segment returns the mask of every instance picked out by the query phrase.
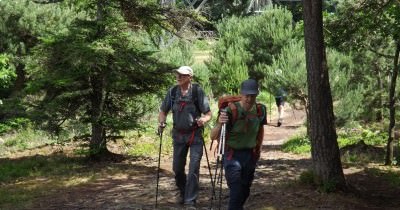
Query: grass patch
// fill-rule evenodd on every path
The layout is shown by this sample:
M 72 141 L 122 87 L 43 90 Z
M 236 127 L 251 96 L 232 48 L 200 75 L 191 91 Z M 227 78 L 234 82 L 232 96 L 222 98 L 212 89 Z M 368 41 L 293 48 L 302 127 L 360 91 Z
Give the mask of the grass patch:
M 127 154 L 129 155 L 136 156 L 153 157 L 153 158 L 158 156 L 159 149 L 160 143 L 160 137 L 155 134 L 146 133 L 146 135 L 142 135 L 135 133 L 137 134 L 131 134 L 124 140 L 127 146 Z M 161 145 L 162 154 L 172 154 L 172 139 L 170 135 L 170 128 L 167 127 L 164 131 L 163 134 Z
M 59 188 L 75 185 L 92 180 L 93 173 L 81 173 L 81 171 L 85 169 L 83 159 L 75 158 L 69 158 L 61 155 L 43 156 L 36 155 L 38 156 L 27 157 L 16 159 L 0 159 L 0 182 L 2 183 L 0 189 L 0 209 L 15 208 L 25 208 L 34 197 L 51 194 L 52 191 Z
M 338 182 L 334 180 L 330 180 L 325 182 L 320 183 L 320 185 L 318 186 L 316 186 L 315 181 L 315 175 L 313 171 L 312 170 L 308 170 L 303 172 L 300 174 L 300 183 L 311 186 L 317 187 L 319 191 L 326 193 L 332 192 L 336 191 L 337 183 Z
M 341 158 L 344 163 L 369 163 L 373 162 L 380 163 L 384 161 L 385 153 L 384 146 L 387 140 L 387 134 L 378 130 L 374 131 L 367 128 L 363 129 L 342 129 L 338 131 L 338 140 L 339 148 L 341 148 Z
M 391 170 L 383 170 L 376 168 L 370 168 L 365 172 L 373 176 L 377 177 L 381 177 L 395 187 L 400 187 L 400 172 L 398 169 L 397 171 Z
M 385 145 L 387 138 L 387 134 L 383 132 L 379 131 L 374 131 L 367 129 L 342 129 L 337 132 L 338 136 L 337 142 L 338 140 L 339 149 L 350 145 L 354 145 L 362 141 L 363 141 L 368 145 L 380 146 Z M 304 135 L 300 135 L 294 137 L 290 139 L 285 143 L 283 144 L 282 149 L 285 152 L 289 152 L 297 154 L 303 154 L 311 152 L 311 144 L 309 139 Z M 357 155 L 348 155 L 347 160 L 351 162 L 367 161 L 372 159 L 368 157 L 367 153 L 365 157 L 361 157 Z M 377 159 L 374 156 L 373 159 Z
M 55 193 L 60 193 L 65 191 L 65 189 L 95 182 L 101 178 L 118 174 L 135 173 L 135 171 L 129 171 L 131 165 L 122 163 L 114 164 L 110 162 L 87 162 L 87 159 L 80 157 L 71 158 L 61 154 L 56 155 L 23 157 L 19 159 L 0 159 L 0 209 L 30 209 L 31 202 L 37 198 L 50 196 Z
M 311 150 L 311 145 L 309 140 L 306 136 L 302 135 L 298 135 L 300 136 L 296 136 L 290 139 L 282 145 L 282 150 L 285 152 L 289 152 L 297 154 L 302 154 L 309 153 Z
M 17 180 L 20 178 L 35 177 L 39 177 L 57 175 L 66 175 L 82 167 L 80 161 L 76 159 L 67 158 L 63 156 L 40 156 L 39 155 L 30 157 L 18 159 L 6 159 L 0 160 L 0 182 L 8 182 Z
M 314 175 L 312 170 L 308 170 L 306 171 L 305 171 L 301 173 L 299 178 L 300 182 L 300 183 L 308 185 L 313 185 L 314 183 Z
M 0 157 L 4 157 L 16 152 L 41 146 L 47 144 L 55 143 L 56 141 L 55 139 L 51 138 L 45 133 L 41 131 L 34 130 L 30 128 L 25 128 L 27 129 L 21 129 L 16 133 L 12 134 L 8 134 L 2 137 L 4 141 L 0 146 Z
M 197 40 L 194 42 L 194 46 L 196 50 L 204 51 L 211 50 L 212 50 L 212 48 L 214 44 L 214 42 L 207 40 Z

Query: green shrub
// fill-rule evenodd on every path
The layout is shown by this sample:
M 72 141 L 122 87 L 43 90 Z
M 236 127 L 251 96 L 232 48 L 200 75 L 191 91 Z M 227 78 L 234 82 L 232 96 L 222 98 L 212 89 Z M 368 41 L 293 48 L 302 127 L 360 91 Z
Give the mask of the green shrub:
M 196 50 L 210 50 L 212 46 L 211 43 L 206 40 L 197 40 L 194 42 L 194 46 Z
M 192 66 L 195 74 L 194 75 L 194 81 L 195 83 L 199 83 L 202 89 L 203 89 L 207 96 L 212 96 L 212 87 L 211 83 L 209 79 L 210 72 L 206 65 L 202 63 L 197 63 Z
M 319 187 L 320 191 L 327 193 L 334 192 L 336 191 L 337 181 L 335 180 L 330 180 L 325 182 L 324 183 L 323 181 L 322 186 Z
M 358 129 L 344 129 L 338 130 L 337 135 L 338 133 L 338 139 L 339 147 L 341 148 L 345 146 L 357 143 L 361 140 L 363 140 L 366 144 L 371 145 L 381 146 L 386 144 L 387 138 L 388 137 L 386 132 L 384 132 L 377 130 L 371 130 L 367 128 L 360 128 Z
M 341 129 L 337 132 L 338 136 L 338 140 L 339 148 L 341 148 L 341 153 L 342 161 L 348 163 L 358 163 L 383 162 L 385 154 L 384 147 L 383 147 L 386 143 L 387 138 L 387 134 L 378 130 L 374 131 L 368 128 L 360 127 L 356 129 Z
M 225 93 L 233 94 L 237 93 L 241 82 L 249 77 L 261 80 L 270 79 L 265 67 L 272 64 L 273 58 L 279 55 L 282 49 L 291 39 L 293 35 L 292 25 L 293 25 L 291 13 L 285 9 L 276 7 L 264 11 L 261 15 L 257 16 L 239 17 L 234 16 L 225 19 L 216 26 L 219 34 L 219 38 L 213 49 L 212 58 L 207 64 L 211 74 L 211 80 L 216 81 L 213 87 L 216 97 Z

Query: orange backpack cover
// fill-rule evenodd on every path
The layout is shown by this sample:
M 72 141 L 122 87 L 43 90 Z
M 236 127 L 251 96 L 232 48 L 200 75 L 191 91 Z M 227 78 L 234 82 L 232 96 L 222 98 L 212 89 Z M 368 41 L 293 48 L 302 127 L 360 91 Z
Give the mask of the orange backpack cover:
M 219 98 L 218 103 L 218 105 L 219 111 L 229 106 L 232 111 L 232 120 L 234 123 L 237 118 L 238 113 L 237 108 L 234 102 L 237 102 L 241 100 L 241 96 L 235 95 L 227 95 Z M 259 157 L 261 148 L 264 135 L 264 127 L 265 126 L 261 125 L 257 136 L 257 143 L 255 148 L 254 149 L 254 154 L 258 160 Z M 262 117 L 263 113 L 262 108 L 263 104 L 256 103 L 257 109 L 257 113 L 258 117 Z M 266 115 L 264 119 L 267 119 Z M 218 114 L 219 117 L 219 112 Z

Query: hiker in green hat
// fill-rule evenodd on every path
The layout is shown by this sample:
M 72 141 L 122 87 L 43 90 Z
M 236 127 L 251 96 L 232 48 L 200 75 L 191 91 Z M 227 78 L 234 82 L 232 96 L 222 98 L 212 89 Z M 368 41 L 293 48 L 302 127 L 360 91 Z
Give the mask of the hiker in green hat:
M 267 122 L 266 111 L 265 105 L 255 103 L 259 93 L 258 82 L 252 79 L 249 79 L 242 82 L 240 92 L 240 102 L 234 102 L 234 106 L 228 106 L 224 112 L 220 112 L 220 115 L 217 121 L 217 125 L 212 129 L 211 134 L 212 139 L 219 139 L 217 136 L 225 135 L 225 150 L 223 154 L 223 165 L 225 172 L 225 176 L 229 189 L 229 210 L 241 210 L 243 207 L 250 193 L 250 188 L 253 181 L 257 161 L 259 160 L 264 132 L 264 126 Z M 224 134 L 221 133 L 221 129 L 226 130 Z

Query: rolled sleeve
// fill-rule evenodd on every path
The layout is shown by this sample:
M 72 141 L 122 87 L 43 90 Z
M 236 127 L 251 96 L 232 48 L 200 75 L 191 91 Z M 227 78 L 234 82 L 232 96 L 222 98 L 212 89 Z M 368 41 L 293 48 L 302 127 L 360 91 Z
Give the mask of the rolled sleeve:
M 171 89 L 169 89 L 160 107 L 160 111 L 167 113 L 171 110 L 171 103 L 172 105 L 171 98 Z
M 199 88 L 198 96 L 199 108 L 202 114 L 206 114 L 207 113 L 210 111 L 210 107 L 208 98 L 202 88 Z

